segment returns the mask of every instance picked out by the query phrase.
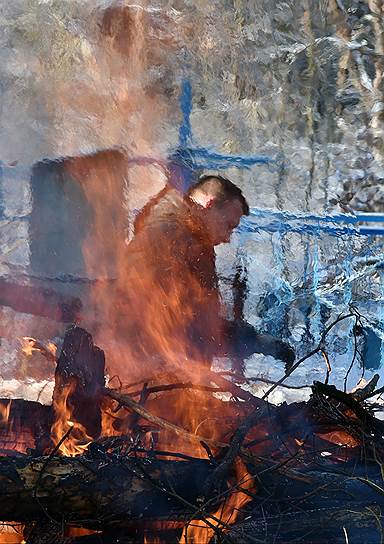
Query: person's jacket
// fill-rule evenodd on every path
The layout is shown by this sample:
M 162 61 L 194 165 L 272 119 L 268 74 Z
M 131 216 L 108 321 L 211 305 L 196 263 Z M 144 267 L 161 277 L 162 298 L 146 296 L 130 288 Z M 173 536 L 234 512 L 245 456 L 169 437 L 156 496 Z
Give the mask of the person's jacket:
M 209 365 L 214 356 L 224 356 L 246 358 L 255 353 L 262 353 L 285 361 L 288 366 L 294 362 L 295 354 L 291 346 L 272 336 L 258 333 L 252 326 L 243 321 L 227 321 L 221 317 L 221 304 L 216 273 L 214 248 L 207 237 L 196 206 L 188 197 L 183 197 L 177 190 L 167 187 L 143 209 L 135 224 L 135 234 L 124 255 L 124 273 L 120 276 L 117 289 L 121 296 L 117 295 L 114 314 L 115 326 L 124 336 L 134 363 L 142 367 L 155 363 L 163 366 L 182 365 L 187 360 Z
M 146 206 L 136 223 L 134 237 L 128 245 L 124 259 L 124 273 L 119 280 L 119 287 L 124 296 L 118 299 L 117 324 L 124 335 L 136 360 L 148 362 L 153 358 L 168 363 L 181 363 L 186 359 L 209 363 L 221 343 L 220 303 L 215 264 L 214 248 L 207 238 L 195 204 L 174 189 L 168 189 Z

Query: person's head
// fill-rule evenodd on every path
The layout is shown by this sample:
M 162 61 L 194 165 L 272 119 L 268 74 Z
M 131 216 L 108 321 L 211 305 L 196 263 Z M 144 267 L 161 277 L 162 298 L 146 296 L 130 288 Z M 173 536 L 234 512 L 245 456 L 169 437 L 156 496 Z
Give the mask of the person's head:
M 212 175 L 208 175 L 200 178 L 198 182 L 191 187 L 188 192 L 188 197 L 199 206 L 201 218 L 202 218 L 209 238 L 213 245 L 229 242 L 232 231 L 238 226 L 242 215 L 249 215 L 249 206 L 241 190 L 229 180 L 221 176 Z

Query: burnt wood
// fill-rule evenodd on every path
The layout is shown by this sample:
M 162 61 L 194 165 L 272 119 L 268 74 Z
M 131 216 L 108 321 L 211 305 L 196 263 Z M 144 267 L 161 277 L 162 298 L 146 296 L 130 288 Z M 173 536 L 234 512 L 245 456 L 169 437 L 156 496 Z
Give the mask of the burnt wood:
M 0 399 L 0 455 L 15 455 L 33 450 L 35 453 L 42 454 L 50 444 L 50 431 L 53 420 L 53 414 L 52 407 L 44 405 L 37 402 L 20 399 Z
M 259 515 L 250 519 L 245 523 L 236 526 L 227 534 L 235 544 L 249 544 L 255 542 L 273 542 L 277 544 L 299 543 L 304 544 L 345 544 L 349 542 L 355 542 L 361 544 L 381 544 L 381 533 L 382 519 L 379 505 L 371 505 L 360 501 L 356 501 L 347 506 L 316 508 L 312 510 L 303 509 L 293 510 L 288 514 L 263 517 Z
M 28 540 L 29 544 L 61 542 L 62 526 L 69 525 L 104 531 L 101 542 L 114 542 L 114 535 L 133 535 L 132 543 L 145 530 L 144 520 L 165 520 L 184 523 L 196 518 L 204 518 L 217 509 L 231 473 L 235 455 L 241 455 L 248 465 L 249 472 L 256 477 L 254 490 L 243 514 L 250 518 L 227 533 L 232 542 L 288 542 L 292 540 L 309 542 L 315 530 L 316 544 L 333 538 L 340 527 L 347 527 L 354 541 L 374 543 L 376 526 L 382 522 L 381 513 L 384 509 L 384 494 L 380 470 L 383 453 L 382 443 L 383 427 L 363 404 L 332 387 L 315 384 L 311 402 L 275 408 L 254 413 L 239 423 L 239 430 L 245 429 L 238 440 L 236 432 L 230 444 L 222 445 L 222 463 L 217 466 L 221 459 L 203 460 L 166 461 L 156 458 L 156 452 L 141 450 L 128 436 L 121 447 L 116 440 L 93 443 L 85 454 L 76 458 L 55 456 L 56 450 L 46 448 L 43 444 L 49 434 L 54 415 L 69 386 L 73 387 L 67 401 L 71 411 L 71 419 L 83 425 L 95 440 L 101 432 L 101 401 L 104 396 L 111 396 L 146 419 L 150 413 L 129 397 L 104 389 L 104 352 L 93 344 L 92 336 L 80 327 L 72 326 L 67 331 L 57 365 L 52 408 L 22 401 L 0 400 L 0 412 L 10 415 L 0 430 L 5 438 L 19 437 L 18 428 L 33 438 L 34 456 L 16 454 L 4 447 L 0 461 L 0 520 L 33 524 L 34 531 Z M 341 461 L 335 445 L 314 436 L 325 426 L 329 431 L 345 427 L 362 440 L 362 446 L 350 455 L 350 461 Z M 248 455 L 247 448 L 258 445 L 258 440 L 270 440 L 268 458 Z M 271 435 L 263 433 L 251 442 L 245 440 L 249 428 L 262 424 L 264 418 Z M 40 451 L 52 451 L 51 456 L 37 457 Z M 162 428 L 167 423 L 158 417 L 155 424 Z M 332 450 L 332 457 L 328 460 L 320 454 Z M 102 537 L 90 536 L 83 539 L 92 542 Z M 302 438 L 302 445 L 292 442 L 295 437 Z M 203 485 L 215 479 L 215 486 Z M 356 414 L 351 423 L 349 410 Z M 210 498 L 209 506 L 200 508 Z M 320 413 L 319 405 L 328 409 Z
M 35 528 L 44 527 L 45 520 L 50 520 L 50 532 L 65 524 L 103 531 L 103 535 L 126 534 L 144 527 L 147 519 L 147 530 L 153 529 L 152 521 L 172 521 L 186 523 L 191 519 L 208 516 L 210 511 L 215 511 L 222 498 L 223 487 L 208 508 L 201 499 L 203 483 L 210 475 L 213 467 L 208 461 L 195 459 L 191 461 L 165 461 L 149 457 L 143 458 L 130 455 L 121 455 L 94 445 L 87 454 L 79 457 L 0 458 L 0 520 L 27 523 L 39 522 Z M 344 466 L 345 474 L 337 473 L 335 467 L 326 467 L 301 473 L 306 480 L 292 480 L 276 472 L 263 475 L 263 471 L 256 467 L 259 478 L 254 497 L 244 511 L 248 520 L 229 531 L 233 542 L 289 542 L 290 538 L 299 540 L 308 534 L 307 542 L 312 541 L 309 535 L 315 531 L 316 542 L 322 542 L 322 538 L 336 533 L 344 525 L 352 535 L 368 529 L 375 534 L 384 504 L 380 483 L 381 479 L 379 466 L 371 464 L 356 472 L 356 466 Z M 268 534 L 273 540 L 262 540 Z
M 72 411 L 71 418 L 73 422 L 77 422 L 85 427 L 87 434 L 94 438 L 98 437 L 101 431 L 101 414 L 100 405 L 105 383 L 104 371 L 105 367 L 105 361 L 104 352 L 93 343 L 92 336 L 85 330 L 76 326 L 72 326 L 66 332 L 62 348 L 57 364 L 55 375 L 55 386 L 53 396 L 53 407 L 55 414 L 59 408 L 62 396 L 66 394 L 66 389 L 71 385 L 73 389 L 66 402 Z
M 59 523 L 54 520 L 49 518 L 46 516 L 30 526 L 31 527 L 26 526 L 24 530 L 24 537 L 26 540 L 27 544 L 73 544 L 73 539 L 69 537 L 65 537 L 62 524 Z
M 200 508 L 197 503 L 201 490 L 201 484 L 207 477 L 211 469 L 210 463 L 202 459 L 191 462 L 165 461 L 150 459 L 117 456 L 111 459 L 106 453 L 94 456 L 38 458 L 27 457 L 0 458 L 0 520 L 12 520 L 27 523 L 49 518 L 59 523 L 68 523 L 94 529 L 122 529 L 131 525 L 133 519 L 139 520 L 145 518 L 170 519 L 192 514 Z

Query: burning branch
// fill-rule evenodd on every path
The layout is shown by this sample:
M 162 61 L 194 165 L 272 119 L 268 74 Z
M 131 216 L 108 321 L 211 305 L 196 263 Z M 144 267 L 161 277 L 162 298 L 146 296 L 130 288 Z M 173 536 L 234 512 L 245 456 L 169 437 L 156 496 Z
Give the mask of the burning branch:
M 217 442 L 190 432 L 161 418 L 152 414 L 141 405 L 126 395 L 107 389 L 105 389 L 105 395 L 117 401 L 122 406 L 124 406 L 132 410 L 145 419 L 153 423 L 161 428 L 169 430 L 180 436 L 187 438 L 187 439 L 199 442 L 204 442 L 210 446 L 219 447 L 227 447 L 228 443 Z
M 170 528 L 177 526 L 182 543 L 208 543 L 214 535 L 221 542 L 242 542 L 232 525 L 242 523 L 237 516 L 246 515 L 256 520 L 260 507 L 264 509 L 268 526 L 289 537 L 293 529 L 288 517 L 293 512 L 313 511 L 320 503 L 324 509 L 337 493 L 337 520 L 354 527 L 351 505 L 346 503 L 351 485 L 362 498 L 360 506 L 374 511 L 382 499 L 381 473 L 384 455 L 384 424 L 374 417 L 363 400 L 382 391 L 376 390 L 377 378 L 359 392 L 347 394 L 326 383 L 314 383 L 311 401 L 295 405 L 270 406 L 265 400 L 255 398 L 221 376 L 207 372 L 212 385 L 201 385 L 190 382 L 145 386 L 129 395 L 104 387 L 103 355 L 87 332 L 75 327 L 68 330 L 58 362 L 54 403 L 42 420 L 47 435 L 52 427 L 57 433 L 51 436 L 53 448 L 46 441 L 44 451 L 51 451 L 50 455 L 41 457 L 42 442 L 33 456 L 0 458 L 0 476 L 5 492 L 0 495 L 0 519 L 26 523 L 41 519 L 42 512 L 55 527 L 45 529 L 55 535 L 60 523 L 108 533 L 116 528 L 136 538 L 139 522 L 147 526 L 146 533 L 150 534 L 158 519 L 166 518 Z M 179 424 L 169 421 L 158 409 L 158 404 L 169 405 L 169 398 L 197 393 L 196 403 L 206 403 L 222 417 L 211 417 L 203 411 L 200 419 L 185 420 Z M 95 426 L 101 412 L 112 412 L 114 402 L 118 405 L 110 417 L 123 422 L 127 437 L 117 427 L 108 429 L 112 436 L 106 436 L 104 428 Z M 21 401 L 15 400 L 4 404 L 2 415 L 4 432 L 8 432 Z M 71 457 L 70 443 L 82 427 L 88 435 L 76 457 Z M 155 427 L 158 438 L 147 447 L 143 437 L 149 431 L 139 420 L 144 419 Z M 202 423 L 218 420 L 221 433 L 199 432 Z M 242 402 L 218 400 L 213 394 L 228 390 L 236 398 L 244 397 Z M 263 542 L 263 534 L 260 528 L 246 533 L 246 542 Z M 352 312 L 328 326 L 316 351 L 323 352 L 326 335 L 337 322 L 357 314 Z M 282 525 L 277 526 L 273 514 L 276 504 L 281 513 Z M 363 454 L 364 473 L 361 477 L 356 471 Z M 189 451 L 177 451 L 180 444 L 192 444 Z M 353 475 L 348 474 L 348 459 L 353 461 Z M 372 516 L 362 517 L 364 523 L 370 525 Z M 332 474 L 336 467 L 346 475 Z M 194 452 L 209 458 L 196 459 Z M 36 526 L 37 535 L 46 525 Z M 60 421 L 61 431 L 54 426 Z M 229 425 L 224 432 L 224 420 Z M 57 423 L 52 426 L 53 414 Z M 150 397 L 161 392 L 156 399 Z

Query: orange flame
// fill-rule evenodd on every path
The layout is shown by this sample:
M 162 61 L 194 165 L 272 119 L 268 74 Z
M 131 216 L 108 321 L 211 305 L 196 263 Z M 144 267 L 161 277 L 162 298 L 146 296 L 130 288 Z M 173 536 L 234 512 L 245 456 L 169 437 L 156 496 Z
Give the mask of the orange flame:
M 22 347 L 22 349 L 21 347 L 23 353 L 28 356 L 32 356 L 33 352 L 35 351 L 39 351 L 39 350 L 35 348 L 35 339 L 34 339 L 30 337 L 23 337 L 21 341 Z
M 23 534 L 24 526 L 18 523 L 12 522 L 0 522 L 0 544 L 26 544 L 25 539 L 24 541 Z
M 97 534 L 99 534 L 101 531 L 92 530 L 86 529 L 79 527 L 72 527 L 70 526 L 65 528 L 65 536 L 68 536 L 73 538 L 75 537 L 79 537 Z
M 114 425 L 116 421 L 120 419 L 117 413 L 113 413 L 114 408 L 112 402 L 108 401 L 108 399 L 104 399 L 101 414 L 102 418 L 101 425 L 102 427 L 101 436 L 105 437 L 114 436 L 118 436 L 122 434 L 122 431 L 117 430 Z
M 0 404 L 0 425 L 4 426 L 8 424 L 9 417 L 12 401 L 13 400 L 8 400 L 10 401 L 1 401 Z
M 238 457 L 235 462 L 235 484 L 232 483 L 233 489 L 230 493 L 228 500 L 225 500 L 213 514 L 207 515 L 205 519 L 199 519 L 191 521 L 184 529 L 180 540 L 180 544 L 209 544 L 217 529 L 224 532 L 228 530 L 228 526 L 232 525 L 237 521 L 240 511 L 251 499 L 251 494 L 255 493 L 254 479 L 249 473 L 245 465 Z
M 90 300 L 85 304 L 84 326 L 94 334 L 95 342 L 105 348 L 109 374 L 116 374 L 123 380 L 148 382 L 148 386 L 167 384 L 182 380 L 210 386 L 206 373 L 209 356 L 204 360 L 198 345 L 202 336 L 209 336 L 213 343 L 219 343 L 219 302 L 216 290 L 203 287 L 202 283 L 173 250 L 172 232 L 153 241 L 153 246 L 170 268 L 177 269 L 182 282 L 173 282 L 166 272 L 156 270 L 156 254 L 150 251 L 140 263 L 133 263 L 126 245 L 128 226 L 127 212 L 144 205 L 148 198 L 164 186 L 164 173 L 152 166 L 127 167 L 126 160 L 113 150 L 66 161 L 67 173 L 80 184 L 92 212 L 92 223 L 83 246 L 83 254 L 89 277 L 102 279 L 91 284 Z M 124 43 L 124 68 L 118 75 L 125 86 L 113 91 L 119 107 L 124 103 L 124 115 L 129 121 L 130 151 L 139 156 L 156 156 L 163 145 L 159 146 L 158 130 L 168 115 L 160 94 L 147 92 L 147 75 L 150 62 L 146 40 L 148 23 L 146 10 L 126 6 L 124 19 L 117 13 L 118 29 L 127 21 L 130 36 L 113 36 L 115 10 L 108 12 L 104 30 L 110 41 L 111 54 Z M 188 389 L 151 395 L 144 403 L 149 412 L 185 429 L 192 435 L 203 437 L 211 443 L 224 442 L 229 439 L 238 423 L 233 402 L 224 403 L 210 394 Z M 141 431 L 143 445 L 155 443 L 158 449 L 206 458 L 207 453 L 198 440 L 189 439 L 163 427 L 148 439 L 151 431 Z M 56 444 L 68 433 L 73 418 L 68 401 L 71 391 L 66 390 L 55 409 L 58 417 L 52 428 L 52 436 Z M 115 412 L 108 406 L 102 410 L 102 436 L 122 434 L 115 422 L 115 417 L 127 423 L 127 411 Z M 76 426 L 80 439 L 76 447 L 72 447 L 75 429 L 60 447 L 60 451 L 68 456 L 82 453 L 90 438 L 81 426 Z M 236 518 L 236 508 L 245 503 L 245 493 L 234 491 L 218 515 L 229 523 Z M 148 427 L 148 422 L 136 417 L 136 426 Z M 196 317 L 196 306 L 203 309 Z M 103 281 L 109 278 L 117 278 L 115 282 Z M 245 476 L 238 473 L 238 481 Z
M 72 457 L 83 454 L 93 440 L 87 433 L 83 425 L 76 421 L 71 421 L 73 409 L 68 401 L 76 386 L 76 382 L 72 380 L 64 386 L 61 395 L 55 401 L 54 408 L 56 419 L 51 428 L 51 438 L 56 446 L 64 438 L 62 437 L 67 436 L 66 440 L 61 443 L 58 450 L 64 455 Z
M 57 347 L 53 342 L 49 342 L 45 345 L 40 342 L 34 338 L 25 336 L 21 340 L 22 352 L 28 356 L 32 356 L 34 352 L 39 352 L 43 354 L 47 359 L 56 361 Z
M 162 540 L 160 537 L 156 536 L 152 536 L 144 535 L 144 544 L 162 544 Z
M 8 400 L 2 400 L 0 403 L 0 426 L 4 427 L 8 425 L 9 418 L 12 402 L 12 400 L 6 401 Z
M 46 346 L 47 350 L 56 358 L 57 352 L 57 347 L 54 343 L 50 342 L 48 342 Z

